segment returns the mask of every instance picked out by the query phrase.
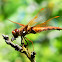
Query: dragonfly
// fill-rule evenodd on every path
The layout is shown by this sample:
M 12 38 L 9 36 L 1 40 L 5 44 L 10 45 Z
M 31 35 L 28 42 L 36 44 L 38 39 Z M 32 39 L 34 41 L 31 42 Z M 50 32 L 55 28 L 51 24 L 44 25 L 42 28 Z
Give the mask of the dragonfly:
M 12 31 L 12 35 L 15 37 L 13 39 L 12 41 L 17 38 L 18 38 L 18 36 L 21 36 L 21 44 L 23 44 L 23 42 L 22 41 L 24 41 L 25 40 L 27 42 L 26 40 L 28 40 L 32 42 L 32 45 L 33 45 L 33 42 L 31 40 L 25 37 L 25 35 L 32 33 L 35 34 L 43 31 L 47 31 L 47 30 L 62 30 L 62 28 L 61 27 L 49 26 L 47 25 L 49 21 L 51 21 L 52 19 L 54 19 L 54 18 L 58 18 L 59 16 L 55 16 L 56 17 L 51 18 L 43 22 L 42 22 L 43 20 L 41 19 L 41 17 L 39 17 L 40 12 L 44 10 L 44 8 L 41 9 L 36 15 L 34 18 L 30 20 L 27 25 L 21 24 L 21 23 L 15 22 L 8 19 L 10 21 L 19 25 L 19 26 L 21 26 L 21 28 L 15 29 Z M 40 18 L 40 21 L 39 22 L 42 22 L 42 23 L 37 24 L 38 23 L 38 20 Z M 33 46 L 33 50 L 34 50 L 34 46 Z M 37 24 L 37 25 L 36 25 Z M 28 43 L 27 43 L 28 44 Z

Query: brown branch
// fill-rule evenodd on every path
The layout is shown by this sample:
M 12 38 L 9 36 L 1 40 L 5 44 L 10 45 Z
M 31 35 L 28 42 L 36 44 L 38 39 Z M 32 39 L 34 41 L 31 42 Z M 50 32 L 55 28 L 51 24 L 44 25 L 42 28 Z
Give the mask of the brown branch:
M 17 45 L 19 44 L 13 44 L 15 43 L 11 42 L 11 39 L 10 41 L 8 35 L 2 35 L 5 41 L 8 45 L 11 45 L 11 47 L 16 48 L 14 49 L 22 53 L 23 53 L 28 57 L 31 62 L 36 62 L 35 60 L 35 56 L 37 54 L 33 51 L 34 52 L 30 52 L 27 48 L 23 46 L 24 47 Z

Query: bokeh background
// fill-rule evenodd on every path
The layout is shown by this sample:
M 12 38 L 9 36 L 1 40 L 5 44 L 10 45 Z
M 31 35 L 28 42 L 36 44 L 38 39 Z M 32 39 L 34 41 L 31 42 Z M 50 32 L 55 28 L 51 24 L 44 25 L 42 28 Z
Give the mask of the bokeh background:
M 9 19 L 13 21 L 18 22 L 23 24 L 27 24 L 38 12 L 41 8 L 45 8 L 46 11 L 49 7 L 49 11 L 47 11 L 48 14 L 47 15 L 49 18 L 59 15 L 60 17 L 56 19 L 53 20 L 50 24 L 60 27 L 62 27 L 62 0 L 0 0 L 0 62 L 30 62 L 28 58 L 23 54 L 22 54 L 19 52 L 14 50 L 11 46 L 7 45 L 2 37 L 2 34 L 8 35 L 11 39 L 12 35 L 12 33 L 11 33 L 13 29 L 17 28 L 21 27 L 20 26 L 9 21 L 6 19 Z M 33 41 L 34 45 L 34 50 L 37 54 L 36 55 L 36 62 L 62 62 L 62 31 L 55 30 L 51 30 L 49 31 L 45 31 L 40 33 L 34 34 L 32 34 L 26 35 L 26 37 Z M 30 50 L 31 52 L 33 49 L 32 43 L 28 41 L 29 44 L 28 47 Z M 21 41 L 20 37 L 18 38 L 14 41 L 15 44 L 19 44 L 20 46 L 20 39 Z M 46 17 L 46 15 L 43 16 Z

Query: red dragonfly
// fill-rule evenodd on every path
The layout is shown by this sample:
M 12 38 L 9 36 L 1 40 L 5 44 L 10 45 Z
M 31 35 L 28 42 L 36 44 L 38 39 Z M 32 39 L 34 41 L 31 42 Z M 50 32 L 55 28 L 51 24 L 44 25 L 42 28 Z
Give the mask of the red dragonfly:
M 60 17 L 58 16 L 54 16 L 56 17 L 51 18 L 46 21 L 42 23 L 40 23 L 37 25 L 35 24 L 39 23 L 37 21 L 39 17 L 40 12 L 45 9 L 43 7 L 33 19 L 29 21 L 27 25 L 22 24 L 15 22 L 12 21 L 8 19 L 8 20 L 21 26 L 23 26 L 21 28 L 13 30 L 12 33 L 14 37 L 14 39 L 12 41 L 19 36 L 21 36 L 21 44 L 23 44 L 22 41 L 25 40 L 27 42 L 26 39 L 32 42 L 33 45 L 33 42 L 24 36 L 31 33 L 35 34 L 41 32 L 41 31 L 52 30 L 62 30 L 62 28 L 58 27 L 51 26 L 47 26 L 47 23 L 53 19 L 56 18 Z M 33 49 L 34 51 L 34 46 Z M 41 20 L 41 18 L 39 19 Z M 41 22 L 42 21 L 40 21 L 40 22 Z M 36 26 L 33 26 L 34 25 Z M 31 27 L 32 26 L 34 27 Z M 27 44 L 28 44 L 29 43 L 27 43 Z

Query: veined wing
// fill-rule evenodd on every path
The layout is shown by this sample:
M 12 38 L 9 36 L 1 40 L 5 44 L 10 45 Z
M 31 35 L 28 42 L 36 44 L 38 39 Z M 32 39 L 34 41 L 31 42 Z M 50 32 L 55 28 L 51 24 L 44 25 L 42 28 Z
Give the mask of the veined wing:
M 19 25 L 20 26 L 24 26 L 26 25 L 22 24 L 12 21 L 8 19 L 10 21 Z
M 44 22 L 37 25 L 35 26 L 38 27 L 44 27 L 48 26 L 48 24 L 47 26 L 48 22 L 55 18 L 58 18 L 60 16 L 56 16 L 52 18 L 51 18 Z
M 37 23 L 37 21 L 35 21 L 38 17 L 40 12 L 45 9 L 43 8 L 42 8 L 33 19 L 29 21 L 27 25 L 31 26 Z
M 33 26 L 37 25 L 46 21 L 50 15 L 50 13 L 51 13 L 49 8 L 46 8 L 44 11 L 44 8 L 42 8 L 33 19 L 29 21 L 27 25 L 32 26 Z M 42 12 L 42 10 L 43 10 L 43 11 Z

